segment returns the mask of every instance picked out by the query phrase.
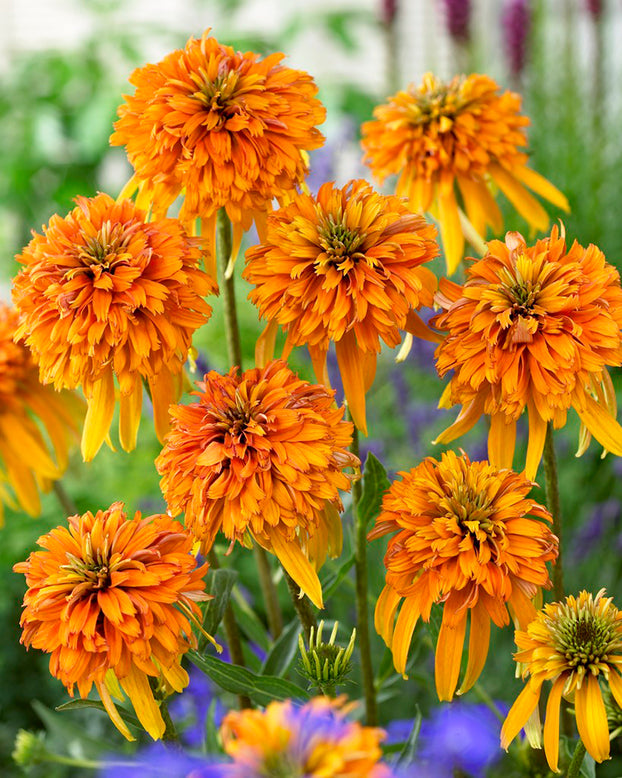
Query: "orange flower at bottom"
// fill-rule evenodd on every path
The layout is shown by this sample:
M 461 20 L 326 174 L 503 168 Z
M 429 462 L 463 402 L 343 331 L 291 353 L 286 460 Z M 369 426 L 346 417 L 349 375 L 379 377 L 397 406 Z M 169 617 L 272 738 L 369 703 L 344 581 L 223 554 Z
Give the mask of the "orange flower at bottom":
M 230 540 L 249 545 L 251 538 L 278 557 L 282 565 L 317 607 L 323 607 L 321 586 L 317 573 L 328 553 L 335 557 L 341 553 L 342 537 L 340 489 L 349 490 L 351 479 L 342 470 L 360 463 L 347 449 L 352 439 L 352 424 L 342 421 L 344 409 L 334 407 L 334 393 L 300 379 L 282 361 L 275 361 L 262 368 L 249 369 L 239 376 L 235 367 L 225 377 L 211 371 L 199 385 L 198 403 L 171 407 L 172 430 L 155 465 L 162 477 L 161 488 L 173 516 L 185 511 L 185 524 L 202 542 L 202 548 L 209 551 L 219 530 Z
M 334 699 L 317 696 L 301 707 L 289 700 L 271 703 L 265 711 L 247 710 L 229 712 L 223 721 L 222 734 L 225 749 L 235 762 L 227 768 L 226 774 L 232 778 L 261 778 L 265 776 L 324 778 L 390 778 L 391 772 L 387 766 L 380 763 L 382 754 L 380 743 L 384 736 L 383 731 L 348 721 L 346 714 L 352 707 L 344 704 L 344 698 Z
M 23 631 L 21 642 L 50 654 L 50 672 L 64 683 L 72 697 L 75 684 L 82 698 L 86 697 L 94 683 L 115 726 L 129 739 L 134 739 L 119 715 L 111 696 L 122 698 L 121 688 L 130 699 L 141 723 L 154 739 L 161 738 L 166 728 L 149 682 L 150 677 L 157 679 L 162 694 L 182 690 L 188 683 L 188 675 L 180 664 L 182 655 L 195 644 L 190 621 L 197 621 L 201 614 L 196 602 L 207 599 L 203 578 L 208 565 L 198 566 L 191 552 L 193 538 L 180 524 L 165 514 L 142 518 L 139 512 L 130 520 L 118 501 L 107 510 L 68 517 L 69 528 L 57 527 L 37 541 L 45 550 L 31 553 L 27 561 L 14 565 L 14 572 L 25 573 L 28 590 L 25 595 L 21 624 Z
M 574 702 L 578 732 L 588 752 L 599 763 L 610 756 L 609 728 L 599 680 L 608 685 L 616 702 L 622 707 L 622 614 L 604 594 L 604 588 L 595 596 L 583 590 L 577 598 L 570 596 L 563 602 L 546 604 L 524 631 L 517 631 L 515 638 L 519 650 L 513 658 L 525 668 L 523 674 L 532 676 L 510 710 L 501 732 L 501 745 L 506 749 L 537 708 L 544 681 L 550 679 L 553 683 L 547 702 L 544 729 L 544 747 L 549 766 L 554 772 L 558 770 L 560 708 L 562 696 Z
M 433 603 L 445 603 L 435 658 L 435 675 L 437 692 L 441 700 L 452 700 L 458 681 L 469 613 L 470 617 L 469 655 L 466 671 L 458 693 L 466 692 L 480 676 L 488 653 L 491 619 L 499 628 L 509 623 L 508 610 L 523 629 L 536 615 L 531 601 L 541 587 L 551 586 L 545 562 L 557 558 L 557 540 L 546 524 L 535 519 L 552 520 L 547 510 L 527 497 L 532 484 L 523 477 L 509 470 L 498 470 L 486 462 L 471 462 L 466 455 L 459 457 L 453 452 L 445 452 L 440 461 L 429 457 L 393 484 L 384 498 L 382 510 L 368 540 L 397 530 L 398 534 L 391 538 L 385 558 L 386 584 L 378 600 L 375 613 L 376 629 L 392 652 L 396 670 L 404 674 L 413 633 L 419 617 L 428 622 Z M 401 609 L 395 623 L 395 617 L 401 602 Z

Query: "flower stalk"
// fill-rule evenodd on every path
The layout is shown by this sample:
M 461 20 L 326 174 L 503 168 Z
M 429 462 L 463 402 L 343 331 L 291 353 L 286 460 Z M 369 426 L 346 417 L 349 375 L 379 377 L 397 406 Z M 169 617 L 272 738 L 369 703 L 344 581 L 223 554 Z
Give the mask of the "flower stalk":
M 567 778 L 577 778 L 580 774 L 582 764 L 586 753 L 586 748 L 582 741 L 579 740 L 572 757 L 567 774 Z
M 557 560 L 553 568 L 553 588 L 555 601 L 563 601 L 564 595 L 563 569 L 562 558 L 561 513 L 557 465 L 553 435 L 553 422 L 548 422 L 543 457 L 545 480 L 545 489 L 547 505 L 553 519 L 552 530 L 559 540 Z
M 377 702 L 371 653 L 371 646 L 367 597 L 368 587 L 367 550 L 367 528 L 359 512 L 359 505 L 362 493 L 361 479 L 354 481 L 352 488 L 352 506 L 355 524 L 355 556 L 357 633 L 359 637 L 360 663 L 365 702 L 366 722 L 369 726 L 376 726 L 378 722 Z M 351 451 L 359 459 L 359 446 L 358 429 L 354 424 Z

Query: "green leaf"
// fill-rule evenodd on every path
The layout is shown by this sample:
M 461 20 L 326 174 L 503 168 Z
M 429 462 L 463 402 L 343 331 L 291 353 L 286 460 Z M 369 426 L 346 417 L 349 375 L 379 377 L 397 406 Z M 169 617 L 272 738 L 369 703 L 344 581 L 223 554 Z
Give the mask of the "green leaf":
M 367 526 L 376 519 L 380 512 L 383 496 L 390 486 L 390 483 L 385 469 L 381 462 L 369 451 L 364 467 L 362 483 L 362 493 L 358 508 L 358 515 L 362 522 Z
M 102 702 L 98 700 L 84 699 L 77 699 L 68 702 L 56 707 L 55 710 L 59 712 L 71 710 L 78 710 L 88 708 L 94 708 L 104 712 L 107 716 L 108 714 Z M 124 707 L 115 702 L 115 705 L 122 718 L 127 723 L 142 730 L 142 726 L 137 718 L 129 711 Z
M 273 676 L 258 675 L 245 668 L 224 662 L 211 656 L 202 656 L 191 650 L 187 655 L 189 659 L 223 689 L 234 694 L 245 694 L 255 703 L 264 706 L 273 700 L 297 699 L 308 700 L 309 696 L 307 691 L 293 683 Z
M 219 753 L 222 753 L 222 745 L 216 725 L 215 720 L 215 714 L 216 706 L 218 701 L 214 698 L 210 704 L 207 713 L 205 723 L 205 732 L 204 745 L 205 753 L 212 755 Z
M 223 617 L 232 592 L 233 587 L 238 577 L 237 571 L 228 569 L 210 569 L 205 577 L 206 583 L 206 592 L 213 595 L 213 599 L 207 601 L 204 611 L 203 622 L 203 628 L 211 635 L 215 635 Z
M 271 645 L 271 640 L 264 625 L 240 593 L 236 589 L 233 593 L 232 601 L 237 624 L 250 640 L 259 646 L 268 653 Z
M 408 738 L 397 760 L 397 765 L 405 766 L 412 763 L 416 754 L 417 746 L 422 720 L 422 716 L 418 706 L 416 706 L 416 714 L 414 720 L 412 729 Z
M 298 636 L 300 632 L 300 623 L 297 618 L 287 626 L 276 641 L 266 658 L 261 670 L 261 675 L 271 675 L 279 677 L 284 676 L 288 670 L 298 649 Z
M 325 582 L 323 582 L 322 587 L 324 599 L 326 601 L 340 585 L 355 562 L 355 556 L 353 554 L 342 563 L 335 572 L 327 576 Z

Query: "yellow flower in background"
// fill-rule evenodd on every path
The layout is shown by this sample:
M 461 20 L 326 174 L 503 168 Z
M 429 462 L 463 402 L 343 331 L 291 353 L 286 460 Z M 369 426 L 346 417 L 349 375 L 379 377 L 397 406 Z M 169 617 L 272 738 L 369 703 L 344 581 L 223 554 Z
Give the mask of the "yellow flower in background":
M 428 72 L 418 88 L 413 85 L 389 98 L 389 102 L 374 109 L 374 119 L 362 126 L 365 160 L 381 183 L 388 175 L 399 174 L 395 194 L 408 199 L 412 210 L 419 213 L 430 212 L 438 220 L 449 274 L 453 274 L 464 256 L 465 235 L 473 244 L 485 238 L 488 225 L 498 234 L 503 228 L 502 213 L 494 199 L 497 186 L 534 230 L 548 230 L 549 216 L 529 189 L 563 210 L 570 210 L 565 196 L 547 180 L 527 166 L 525 129 L 530 119 L 520 114 L 521 97 L 513 92 L 500 92 L 500 87 L 488 76 L 476 74 L 457 76 L 446 84 Z M 469 237 L 471 230 L 476 233 L 475 240 Z
M 124 193 L 129 194 L 139 188 L 138 203 L 142 206 L 151 206 L 156 214 L 164 214 L 179 194 L 184 196 L 179 218 L 187 224 L 198 218 L 203 219 L 202 233 L 213 244 L 216 211 L 223 206 L 236 229 L 235 242 L 239 243 L 242 231 L 248 229 L 254 219 L 261 230 L 274 198 L 283 199 L 292 196 L 307 173 L 306 152 L 323 146 L 324 137 L 315 126 L 325 120 L 325 109 L 316 97 L 317 87 L 308 73 L 282 66 L 283 53 L 275 53 L 263 59 L 253 52 L 240 53 L 208 36 L 209 29 L 199 40 L 191 38 L 183 49 L 172 52 L 159 62 L 136 69 L 130 80 L 137 89 L 120 108 L 111 144 L 124 146 L 136 173 Z
M 249 545 L 251 538 L 277 556 L 285 569 L 318 608 L 323 607 L 321 586 L 317 573 L 327 555 L 338 556 L 342 548 L 341 501 L 338 490 L 350 490 L 351 478 L 343 472 L 344 468 L 358 466 L 360 461 L 346 450 L 352 439 L 352 423 L 342 421 L 344 409 L 334 406 L 334 392 L 299 379 L 282 361 L 275 361 L 262 368 L 255 368 L 238 375 L 236 367 L 223 376 L 211 371 L 198 386 L 198 403 L 171 407 L 172 430 L 155 465 L 162 476 L 161 488 L 172 516 L 185 512 L 185 525 L 201 541 L 204 552 L 210 549 L 219 530 L 231 541 Z
M 622 429 L 616 421 L 616 396 L 606 367 L 622 365 L 622 290 L 617 269 L 606 262 L 603 252 L 592 244 L 585 249 L 576 242 L 568 249 L 563 232 L 554 227 L 550 236 L 528 247 L 520 233 L 507 233 L 505 243 L 490 240 L 486 256 L 468 267 L 464 286 L 442 279 L 436 301 L 445 310 L 431 322 L 448 334 L 436 351 L 437 369 L 441 377 L 453 373 L 439 405 L 463 405 L 457 420 L 437 438 L 436 443 L 448 443 L 471 429 L 483 413 L 491 417 L 488 445 L 489 460 L 498 467 L 512 467 L 516 433 L 516 421 L 526 408 L 529 421 L 529 438 L 525 470 L 526 477 L 534 480 L 542 456 L 548 421 L 558 428 L 565 426 L 568 408 L 574 407 L 583 425 L 578 454 L 583 453 L 592 435 L 609 451 L 622 456 Z
M 39 382 L 37 368 L 28 349 L 20 342 L 14 340 L 18 326 L 18 312 L 0 301 L 0 527 L 3 523 L 3 504 L 22 509 L 32 516 L 40 514 L 39 490 L 47 491 L 66 469 L 70 444 L 79 437 L 79 428 L 84 415 L 83 403 L 72 393 L 67 391 L 57 392 Z M 50 447 L 43 433 L 48 437 L 55 455 L 50 454 Z
M 176 219 L 145 220 L 145 213 L 128 200 L 116 202 L 104 193 L 92 198 L 77 198 L 78 205 L 64 218 L 54 215 L 42 235 L 36 234 L 17 260 L 24 266 L 14 280 L 13 299 L 21 317 L 16 336 L 22 338 L 34 355 L 42 382 L 60 389 L 81 386 L 89 404 L 82 435 L 82 455 L 87 462 L 93 458 L 110 432 L 117 394 L 116 377 L 120 404 L 119 438 L 124 451 L 134 450 L 142 409 L 143 381 L 148 385 L 154 409 L 155 430 L 162 441 L 169 428 L 168 406 L 182 396 L 183 370 L 194 331 L 209 319 L 211 308 L 202 298 L 216 290 L 208 275 L 199 268 L 200 252 L 199 240 L 189 238 Z
M 524 688 L 510 710 L 501 732 L 501 744 L 506 750 L 537 707 L 545 681 L 552 681 L 547 703 L 544 727 L 544 747 L 549 766 L 554 772 L 558 770 L 560 708 L 563 697 L 573 703 L 579 735 L 589 754 L 599 763 L 610 756 L 609 728 L 600 685 L 608 686 L 618 705 L 622 705 L 622 614 L 601 589 L 595 596 L 583 590 L 577 597 L 569 596 L 565 601 L 545 605 L 526 629 L 516 632 L 515 638 L 518 650 L 514 657 L 523 669 L 523 677 L 529 676 Z
M 443 603 L 442 623 L 435 652 L 435 679 L 439 700 L 451 700 L 458 684 L 468 616 L 470 623 L 467 667 L 458 694 L 467 691 L 475 682 L 483 669 L 488 652 L 491 620 L 499 627 L 507 626 L 510 615 L 523 629 L 537 614 L 531 600 L 542 590 L 551 586 L 546 562 L 556 560 L 558 541 L 545 522 L 551 522 L 549 511 L 528 497 L 532 483 L 510 470 L 498 470 L 487 462 L 471 462 L 466 455 L 460 457 L 450 451 L 443 454 L 440 461 L 428 456 L 417 468 L 399 474 L 403 480 L 394 482 L 385 496 L 375 527 L 368 535 L 369 540 L 394 532 L 385 555 L 386 584 L 376 604 L 375 628 L 392 652 L 395 669 L 404 675 L 413 633 L 419 618 L 429 621 L 433 604 Z
M 268 218 L 265 242 L 247 251 L 244 277 L 256 287 L 248 296 L 270 323 L 261 341 L 273 339 L 267 352 L 270 359 L 278 324 L 287 332 L 284 359 L 293 346 L 307 344 L 318 382 L 329 385 L 326 365 L 329 342 L 334 341 L 346 399 L 355 424 L 366 434 L 365 394 L 373 382 L 382 340 L 390 347 L 399 345 L 403 329 L 420 336 L 433 338 L 417 314 L 418 307 L 431 305 L 437 284 L 434 274 L 422 265 L 437 255 L 436 230 L 422 218 L 411 213 L 397 198 L 380 195 L 364 180 L 354 180 L 339 190 L 331 183 L 323 184 L 316 197 L 303 194 Z
M 196 643 L 190 622 L 201 623 L 201 612 L 196 602 L 209 598 L 204 592 L 207 564 L 200 567 L 191 552 L 194 539 L 180 524 L 166 515 L 128 518 L 121 503 L 114 503 L 108 510 L 68 517 L 69 527 L 56 527 L 37 541 L 44 550 L 31 553 L 27 561 L 15 564 L 14 571 L 25 575 L 27 585 L 21 622 L 23 630 L 21 642 L 50 654 L 50 673 L 64 683 L 72 697 L 76 686 L 81 697 L 86 698 L 94 683 L 113 724 L 129 739 L 133 739 L 111 697 L 123 698 L 121 690 L 129 697 L 142 725 L 155 740 L 163 736 L 165 725 L 149 681 L 154 678 L 162 695 L 181 690 L 190 682 L 180 663 L 183 654 Z
M 254 710 L 231 711 L 224 718 L 221 729 L 225 751 L 233 758 L 233 764 L 226 767 L 226 774 L 232 778 L 261 778 L 265 776 L 328 778 L 391 778 L 392 773 L 388 767 L 380 762 L 382 755 L 380 744 L 385 735 L 381 729 L 363 726 L 345 718 L 353 706 L 345 704 L 344 698 L 315 697 L 300 707 L 290 700 L 270 703 L 264 711 Z

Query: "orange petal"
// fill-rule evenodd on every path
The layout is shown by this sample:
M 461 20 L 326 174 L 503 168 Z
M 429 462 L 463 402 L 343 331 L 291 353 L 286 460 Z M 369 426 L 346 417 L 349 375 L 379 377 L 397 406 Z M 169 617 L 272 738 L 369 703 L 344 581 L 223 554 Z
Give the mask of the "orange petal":
M 608 451 L 618 456 L 622 456 L 622 428 L 618 422 L 598 403 L 590 396 L 586 393 L 583 399 L 586 406 L 582 409 L 575 405 L 575 408 L 581 420 L 592 434 L 601 444 Z
M 353 331 L 347 331 L 341 340 L 335 343 L 337 358 L 344 389 L 345 396 L 352 419 L 357 427 L 363 434 L 367 436 L 366 418 L 365 385 L 362 354 Z
M 488 457 L 491 464 L 499 469 L 512 468 L 516 436 L 516 422 L 512 419 L 507 424 L 507 417 L 502 413 L 498 413 L 491 416 L 491 423 L 488 440 Z
M 559 731 L 560 709 L 562 694 L 566 679 L 562 676 L 555 681 L 549 694 L 546 708 L 544 728 L 544 745 L 546 757 L 550 768 L 553 772 L 558 772 L 559 738 Z
M 123 187 L 117 198 L 117 202 L 127 199 L 131 198 L 138 189 L 138 179 L 136 175 L 133 175 Z
M 324 608 L 321 585 L 316 571 L 298 544 L 294 541 L 287 541 L 280 532 L 264 524 L 264 529 L 269 538 L 272 550 L 288 573 L 318 609 Z
M 442 334 L 432 329 L 424 322 L 416 311 L 410 310 L 407 315 L 404 329 L 409 333 L 421 339 L 437 343 L 441 343 L 444 338 Z
M 336 558 L 341 555 L 343 546 L 343 526 L 340 514 L 333 504 L 327 501 L 321 513 L 321 520 L 323 520 L 327 529 L 328 552 L 331 558 Z
M 88 406 L 83 429 L 81 444 L 82 457 L 85 462 L 91 461 L 97 453 L 108 435 L 114 413 L 115 401 L 115 394 L 114 379 L 112 369 L 108 368 L 104 373 L 101 379 L 94 384 L 91 396 L 87 398 Z
M 547 423 L 540 415 L 531 398 L 528 402 L 528 414 L 529 428 L 528 443 L 525 469 L 524 473 L 526 478 L 531 481 L 535 480 L 540 462 L 542 457 L 545 443 L 547 427 Z
M 519 695 L 510 709 L 501 730 L 501 747 L 507 750 L 512 741 L 524 726 L 538 704 L 543 678 L 536 680 L 530 679 Z
M 599 763 L 609 758 L 610 752 L 609 730 L 605 708 L 597 677 L 590 674 L 585 677 L 581 686 L 575 693 L 575 706 L 577 726 L 579 735 L 589 754 Z
M 388 647 L 391 648 L 393 638 L 394 626 L 394 619 L 397 608 L 402 598 L 392 587 L 386 584 L 377 600 L 374 617 L 374 623 L 377 633 L 381 636 Z
M 166 436 L 170 430 L 170 422 L 169 409 L 171 405 L 177 401 L 178 397 L 175 390 L 175 386 L 172 374 L 167 367 L 163 367 L 157 376 L 149 377 L 148 382 L 151 393 L 151 398 L 153 407 L 155 431 L 159 441 L 163 444 Z
M 158 705 L 155 700 L 146 674 L 131 664 L 128 675 L 119 679 L 121 686 L 131 701 L 138 718 L 144 728 L 154 740 L 160 739 L 164 733 L 166 728 Z
M 217 283 L 216 243 L 217 212 L 214 212 L 210 217 L 201 219 L 201 236 L 204 240 L 205 251 L 203 261 L 207 274 Z
M 468 406 L 463 406 L 455 422 L 438 435 L 432 444 L 443 444 L 448 443 L 459 437 L 469 431 L 480 418 L 484 410 L 484 401 L 483 396 L 477 395 Z M 439 407 L 447 407 L 445 404 L 449 397 L 451 383 L 446 388 L 439 402 Z
M 256 366 L 262 368 L 266 366 L 274 357 L 275 346 L 278 329 L 278 324 L 275 318 L 269 322 L 260 335 L 257 340 L 255 348 L 255 360 Z
M 527 222 L 538 231 L 546 231 L 549 224 L 549 217 L 546 211 L 542 206 L 525 188 L 519 181 L 515 174 L 498 165 L 492 165 L 489 169 L 490 174 L 501 190 Z
M 486 661 L 489 647 L 490 633 L 490 616 L 481 602 L 471 608 L 468 662 L 464 678 L 460 687 L 457 692 L 459 696 L 470 689 L 480 676 Z
M 169 667 L 165 667 L 164 665 L 160 665 L 160 670 L 170 687 L 177 692 L 181 692 L 189 684 L 189 676 L 185 669 L 183 669 L 179 663 L 179 660 Z
M 315 376 L 318 383 L 321 384 L 330 389 L 331 387 L 327 367 L 327 350 L 317 346 L 313 346 L 309 345 L 308 348 Z
M 142 380 L 140 376 L 137 372 L 134 376 L 134 386 L 130 393 L 120 395 L 119 436 L 120 442 L 124 451 L 128 452 L 134 450 L 136 446 L 138 429 L 141 421 L 143 390 Z
M 564 211 L 569 212 L 570 208 L 569 203 L 565 195 L 547 179 L 534 170 L 525 166 L 521 166 L 513 169 L 513 175 L 530 189 Z
M 451 701 L 459 678 L 465 636 L 468 610 L 465 608 L 463 615 L 450 626 L 448 624 L 448 609 L 445 607 L 437 644 L 435 656 L 435 679 L 437 693 L 440 701 Z
M 611 691 L 618 705 L 622 708 L 622 678 L 616 670 L 612 668 L 610 671 L 608 680 Z

